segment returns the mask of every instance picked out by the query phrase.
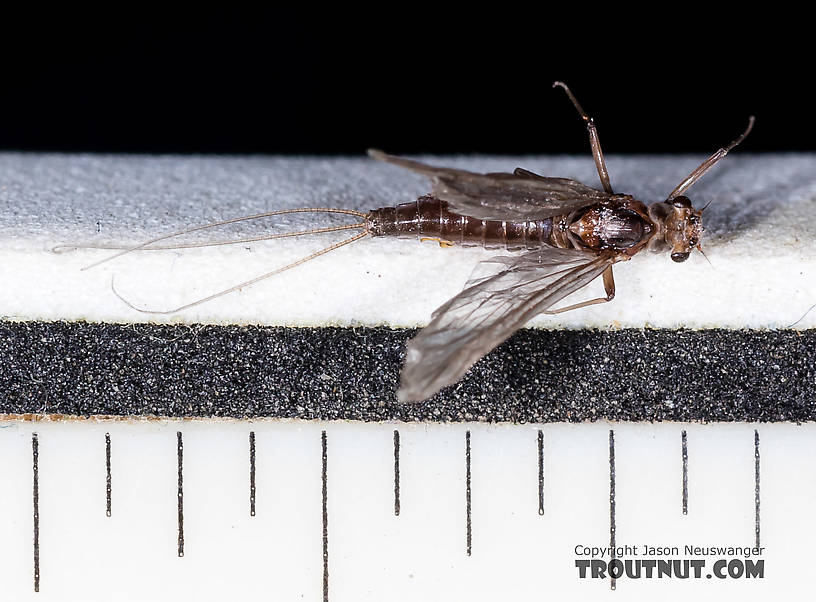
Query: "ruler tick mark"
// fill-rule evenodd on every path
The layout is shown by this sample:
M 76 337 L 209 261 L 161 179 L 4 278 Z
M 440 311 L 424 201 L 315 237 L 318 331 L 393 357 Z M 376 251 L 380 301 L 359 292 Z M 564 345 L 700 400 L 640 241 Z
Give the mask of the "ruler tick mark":
M 111 438 L 109 433 L 105 433 L 105 440 L 106 480 L 106 516 L 110 518 L 112 509 L 112 487 L 111 464 Z
M 760 548 L 760 437 L 757 429 L 754 432 L 754 446 L 755 468 L 755 547 Z
M 39 468 L 38 464 L 39 450 L 38 434 L 36 432 L 32 434 L 32 456 L 33 478 L 33 546 L 34 578 L 34 591 L 39 593 L 40 575 L 40 557 L 39 534 Z
M 468 556 L 471 556 L 472 548 L 472 540 L 471 499 L 471 434 L 469 430 L 466 433 L 466 451 L 465 455 L 466 465 L 466 551 Z
M 183 505 L 183 442 L 182 433 L 180 430 L 177 434 L 177 459 L 178 481 L 177 497 L 178 509 L 178 548 L 177 553 L 179 557 L 184 557 L 184 528 Z
M 682 473 L 682 511 L 683 515 L 688 515 L 688 457 L 687 434 L 686 430 L 683 430 L 681 434 Z
M 323 557 L 323 602 L 328 602 L 329 596 L 329 567 L 328 563 L 329 559 L 328 544 L 328 515 L 327 502 L 328 495 L 327 484 L 327 468 L 328 464 L 327 453 L 327 435 L 325 430 L 321 432 L 322 455 L 322 468 L 321 472 L 322 488 L 322 535 Z
M 542 430 L 538 430 L 537 443 L 538 441 L 538 511 L 539 515 L 544 515 L 544 438 Z
M 395 516 L 399 516 L 400 512 L 400 442 L 399 430 L 394 430 L 393 434 L 394 452 L 394 512 Z
M 255 438 L 255 432 L 250 430 L 249 437 L 249 449 L 250 471 L 250 516 L 255 516 L 256 512 L 255 504 L 256 500 L 256 461 Z
M 610 559 L 613 560 L 616 558 L 615 550 L 616 546 L 616 529 L 615 514 L 616 510 L 615 489 L 615 447 L 614 430 L 610 429 L 609 434 L 609 501 L 610 523 Z M 610 577 L 610 589 L 616 590 L 616 578 Z

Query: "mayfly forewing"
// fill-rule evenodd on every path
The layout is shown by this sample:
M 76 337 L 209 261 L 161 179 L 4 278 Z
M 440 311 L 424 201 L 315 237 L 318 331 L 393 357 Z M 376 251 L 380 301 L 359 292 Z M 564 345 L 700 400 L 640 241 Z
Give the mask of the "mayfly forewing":
M 390 163 L 411 171 L 425 175 L 430 178 L 438 177 L 442 175 L 465 177 L 479 175 L 472 172 L 451 168 L 432 166 L 409 158 L 389 154 L 377 149 L 368 149 L 367 154 L 372 158 L 378 161 Z
M 513 172 L 514 175 L 521 178 L 545 180 L 545 177 L 528 170 L 520 167 L 516 167 Z
M 543 177 L 526 170 L 518 170 L 514 173 L 494 173 L 480 174 L 458 169 L 435 167 L 413 160 L 386 154 L 381 151 L 370 150 L 369 155 L 376 159 L 394 164 L 429 177 L 431 181 L 434 196 L 448 203 L 453 210 L 477 219 L 517 221 L 534 221 L 568 213 L 572 211 L 609 198 L 611 194 L 591 188 L 571 179 Z
M 408 342 L 406 356 L 398 398 L 402 402 L 424 401 L 443 387 L 458 381 L 475 362 L 505 340 L 534 316 L 550 309 L 565 297 L 590 283 L 614 263 L 614 254 L 595 255 L 581 251 L 547 247 L 515 257 L 496 257 L 482 263 L 478 269 L 479 275 L 469 281 L 463 291 L 434 312 L 432 320 L 415 338 Z

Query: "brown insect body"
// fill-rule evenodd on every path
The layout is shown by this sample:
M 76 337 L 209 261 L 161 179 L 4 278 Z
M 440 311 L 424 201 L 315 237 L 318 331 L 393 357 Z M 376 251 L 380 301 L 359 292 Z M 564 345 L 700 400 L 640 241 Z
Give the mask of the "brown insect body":
M 588 250 L 601 251 L 605 250 L 628 251 L 630 255 L 639 250 L 650 238 L 655 229 L 655 225 L 648 216 L 645 206 L 628 196 L 625 200 L 621 201 L 617 199 L 592 205 L 568 221 L 567 232 L 572 235 L 571 240 L 576 249 L 583 247 Z
M 451 210 L 446 202 L 429 195 L 421 197 L 414 202 L 376 209 L 370 212 L 366 219 L 366 228 L 372 236 L 391 236 L 401 238 L 436 238 L 455 244 L 465 246 L 480 246 L 488 249 L 503 248 L 510 250 L 537 249 L 544 245 L 551 244 L 553 218 L 525 221 L 486 220 L 467 216 Z
M 702 210 L 695 210 L 684 192 L 748 135 L 754 122 L 751 116 L 747 129 L 729 145 L 719 149 L 688 175 L 663 201 L 647 206 L 630 196 L 613 192 L 595 125 L 563 83 L 554 83 L 563 88 L 587 126 L 593 156 L 603 190 L 593 188 L 571 179 L 545 177 L 517 167 L 513 173 L 476 173 L 460 169 L 435 166 L 373 150 L 368 155 L 430 178 L 432 193 L 409 203 L 376 209 L 366 213 L 347 209 L 307 208 L 280 210 L 218 222 L 155 238 L 139 245 L 125 248 L 98 264 L 134 250 L 164 249 L 240 243 L 347 230 L 360 230 L 353 236 L 251 280 L 171 310 L 160 311 L 139 309 L 120 296 L 132 308 L 150 313 L 174 313 L 214 299 L 288 270 L 367 236 L 424 237 L 447 243 L 515 251 L 512 255 L 499 255 L 482 262 L 461 292 L 436 310 L 429 324 L 408 343 L 398 399 L 405 402 L 421 401 L 460 379 L 470 366 L 538 314 L 554 314 L 611 301 L 615 295 L 613 266 L 646 248 L 652 251 L 670 251 L 673 262 L 685 261 L 702 236 Z M 183 234 L 241 221 L 293 213 L 329 213 L 350 215 L 362 220 L 357 223 L 219 242 L 163 245 L 162 241 Z M 559 307 L 561 301 L 601 276 L 606 296 Z
M 407 402 L 423 400 L 460 379 L 471 365 L 536 315 L 544 313 L 554 314 L 611 301 L 615 295 L 613 265 L 647 248 L 653 251 L 670 251 L 673 262 L 684 262 L 699 242 L 702 231 L 702 210 L 696 210 L 683 193 L 747 136 L 753 125 L 753 116 L 743 134 L 700 164 L 661 202 L 646 206 L 629 195 L 617 194 L 612 189 L 595 124 L 563 83 L 554 84 L 563 88 L 587 126 L 593 156 L 603 190 L 594 189 L 571 179 L 544 177 L 519 167 L 512 173 L 480 174 L 453 168 L 438 167 L 377 151 L 368 151 L 372 157 L 429 177 L 433 195 L 403 206 L 372 211 L 365 222 L 369 235 L 432 236 L 452 242 L 527 250 L 516 256 L 502 256 L 483 262 L 483 268 L 466 283 L 464 290 L 435 311 L 429 324 L 408 343 L 398 399 Z M 560 302 L 601 275 L 606 296 L 556 308 Z
M 654 234 L 667 229 L 654 221 L 667 218 L 665 213 L 651 216 L 646 206 L 629 195 L 617 195 L 606 201 L 595 203 L 576 211 L 539 220 L 513 221 L 474 218 L 451 210 L 446 202 L 427 194 L 414 202 L 372 210 L 366 217 L 366 230 L 373 236 L 391 236 L 401 238 L 433 238 L 463 246 L 477 246 L 489 249 L 504 248 L 508 250 L 533 250 L 548 246 L 559 248 L 584 250 L 588 252 L 617 251 L 629 257 L 646 246 Z

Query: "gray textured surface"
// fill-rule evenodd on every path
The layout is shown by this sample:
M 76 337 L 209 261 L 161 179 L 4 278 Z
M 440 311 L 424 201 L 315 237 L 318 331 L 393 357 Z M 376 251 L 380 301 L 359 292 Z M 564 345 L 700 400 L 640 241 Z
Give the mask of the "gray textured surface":
M 816 419 L 816 331 L 788 332 L 624 330 L 615 332 L 523 330 L 477 364 L 460 383 L 446 389 L 426 403 L 411 405 L 396 404 L 395 393 L 405 342 L 413 331 L 378 329 L 313 329 L 199 326 L 110 325 L 73 323 L 4 323 L 0 327 L 0 413 L 37 414 L 210 417 L 292 417 L 314 419 L 540 422 L 597 420 L 760 421 L 811 421 Z
M 159 310 L 179 305 L 263 273 L 340 238 L 330 234 L 319 240 L 293 240 L 184 251 L 137 253 L 86 272 L 80 268 L 106 255 L 106 251 L 48 252 L 54 244 L 81 242 L 137 242 L 187 226 L 274 209 L 301 206 L 333 206 L 363 210 L 412 200 L 429 189 L 424 178 L 364 158 L 172 157 L 2 154 L 0 166 L 0 317 L 19 320 L 153 321 L 218 324 L 416 326 L 426 323 L 432 310 L 459 291 L 475 264 L 489 254 L 479 249 L 440 249 L 434 244 L 387 240 L 364 240 L 248 289 L 177 315 L 159 316 L 134 313 L 110 293 L 111 278 L 130 300 Z M 536 319 L 532 324 L 547 327 L 676 327 L 779 328 L 795 322 L 816 300 L 816 155 L 753 156 L 734 152 L 691 190 L 697 206 L 713 201 L 705 214 L 706 234 L 703 242 L 713 266 L 697 254 L 682 266 L 645 252 L 616 270 L 618 293 L 614 303 Z M 695 156 L 651 158 L 609 156 L 608 163 L 614 187 L 648 202 L 660 200 L 704 157 Z M 547 175 L 571 177 L 596 186 L 598 180 L 590 156 L 579 157 L 519 158 L 432 158 L 434 162 L 484 171 L 504 171 L 520 165 Z M 248 222 L 213 233 L 198 233 L 195 240 L 255 235 L 270 231 L 270 222 Z M 277 220 L 285 230 L 314 224 L 302 215 Z M 816 312 L 811 312 L 798 327 L 816 327 Z
M 412 331 L 369 327 L 423 325 L 436 307 L 459 290 L 475 264 L 489 253 L 476 249 L 447 249 L 410 241 L 366 240 L 255 287 L 165 320 L 190 325 L 137 324 L 159 318 L 131 311 L 110 292 L 111 275 L 129 298 L 156 306 L 173 305 L 229 285 L 309 252 L 318 243 L 300 240 L 237 247 L 134 254 L 100 268 L 81 273 L 80 268 L 106 254 L 96 251 L 55 254 L 48 249 L 63 242 L 136 242 L 189 225 L 284 207 L 329 205 L 362 210 L 412 200 L 429 189 L 424 179 L 365 159 L 234 158 L 20 155 L 0 155 L 0 314 L 8 320 L 0 324 L 0 412 L 89 415 L 232 416 L 421 420 L 559 421 L 564 420 L 812 420 L 814 416 L 816 310 L 804 316 L 794 331 L 746 330 L 789 326 L 816 302 L 816 156 L 732 156 L 695 188 L 695 203 L 714 202 L 706 212 L 706 248 L 714 267 L 697 257 L 680 266 L 661 256 L 638 257 L 617 270 L 618 294 L 614 303 L 541 319 L 534 324 L 552 327 L 599 327 L 603 330 L 524 330 L 478 364 L 464 380 L 424 405 L 400 406 L 393 401 L 405 342 Z M 701 157 L 608 158 L 614 186 L 647 201 L 661 200 Z M 437 161 L 478 170 L 509 170 L 519 164 L 543 173 L 596 182 L 592 159 L 586 158 L 451 158 Z M 251 236 L 268 231 L 269 224 L 248 222 L 214 236 Z M 727 327 L 697 331 L 618 328 L 650 326 Z M 310 325 L 322 328 L 223 327 L 231 323 L 295 326 Z M 281 224 L 289 230 L 311 224 L 297 215 Z

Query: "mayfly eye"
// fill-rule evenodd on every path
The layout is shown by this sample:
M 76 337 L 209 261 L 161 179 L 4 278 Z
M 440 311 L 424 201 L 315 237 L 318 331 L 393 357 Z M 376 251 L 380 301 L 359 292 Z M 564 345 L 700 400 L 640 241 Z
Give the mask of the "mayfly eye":
M 689 256 L 688 252 L 682 253 L 684 252 L 676 252 L 671 254 L 671 259 L 676 262 L 683 262 L 687 260 Z
M 691 202 L 689 198 L 684 196 L 678 196 L 671 201 L 673 206 L 677 208 L 692 208 Z
M 697 245 L 698 241 L 696 238 L 692 238 L 689 242 L 690 246 L 694 247 L 695 246 Z

